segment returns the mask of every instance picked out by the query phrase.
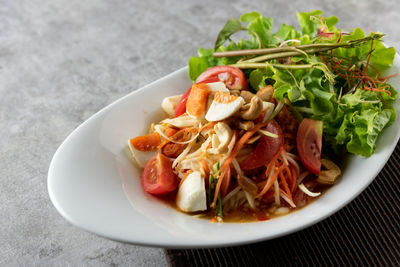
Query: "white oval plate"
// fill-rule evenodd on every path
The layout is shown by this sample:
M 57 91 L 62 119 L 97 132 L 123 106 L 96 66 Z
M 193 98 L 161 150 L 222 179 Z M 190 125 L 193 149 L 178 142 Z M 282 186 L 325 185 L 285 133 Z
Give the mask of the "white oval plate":
M 213 247 L 231 245 L 236 245 L 265 240 L 288 234 L 302 229 L 318 222 L 337 211 L 357 196 L 376 176 L 384 166 L 394 149 L 400 136 L 400 119 L 396 120 L 393 125 L 386 129 L 380 137 L 375 154 L 368 158 L 353 156 L 346 160 L 344 173 L 341 180 L 316 201 L 302 209 L 285 216 L 268 221 L 244 224 L 236 223 L 211 223 L 207 220 L 197 219 L 176 211 L 143 192 L 140 182 L 140 170 L 134 167 L 126 155 L 124 147 L 128 139 L 142 134 L 152 122 L 162 118 L 160 103 L 164 97 L 179 94 L 187 90 L 191 83 L 187 74 L 187 68 L 183 68 L 138 90 L 133 92 L 98 112 L 76 129 L 62 144 L 53 157 L 48 174 L 48 191 L 53 204 L 65 219 L 73 224 L 90 232 L 115 240 L 142 245 L 175 248 Z M 391 73 L 399 72 L 400 60 L 397 54 Z M 395 87 L 400 90 L 400 79 L 396 77 L 390 81 Z M 399 100 L 395 105 L 399 115 Z

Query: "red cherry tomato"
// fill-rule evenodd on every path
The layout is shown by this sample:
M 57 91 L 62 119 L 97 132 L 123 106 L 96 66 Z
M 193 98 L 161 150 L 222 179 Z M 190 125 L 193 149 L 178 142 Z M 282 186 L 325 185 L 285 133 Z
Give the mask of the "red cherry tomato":
M 177 117 L 185 113 L 186 111 L 186 106 L 187 100 L 190 94 L 191 88 L 191 86 L 181 98 L 179 102 L 175 108 L 175 117 Z
M 306 168 L 311 172 L 315 174 L 320 174 L 321 163 L 320 158 L 321 158 L 322 138 L 323 125 L 322 121 L 318 121 L 305 118 L 307 119 L 303 119 L 299 126 L 297 133 L 296 141 L 297 145 L 297 151 L 301 161 Z
M 142 174 L 142 185 L 144 190 L 150 194 L 159 195 L 165 194 L 170 192 L 174 190 L 177 186 L 178 179 L 172 168 L 172 163 L 167 157 L 160 153 L 159 153 L 149 161 L 146 165 L 144 170 Z
M 260 139 L 258 140 L 256 148 L 239 164 L 243 170 L 250 170 L 258 168 L 268 163 L 279 151 L 283 144 L 283 134 L 281 128 L 275 120 L 271 120 L 263 130 L 276 134 L 278 138 L 269 137 L 269 136 L 262 135 Z
M 196 83 L 200 83 L 204 82 L 208 80 L 220 81 L 225 83 L 227 88 L 232 89 L 248 90 L 248 85 L 247 80 L 243 72 L 238 68 L 230 66 L 215 66 L 207 69 L 196 79 Z

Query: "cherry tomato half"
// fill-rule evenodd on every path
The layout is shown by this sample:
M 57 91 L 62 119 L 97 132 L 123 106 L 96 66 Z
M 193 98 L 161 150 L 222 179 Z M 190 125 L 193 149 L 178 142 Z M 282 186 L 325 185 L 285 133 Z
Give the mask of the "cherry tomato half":
M 315 174 L 320 174 L 321 163 L 320 158 L 321 158 L 322 138 L 323 125 L 322 121 L 319 121 L 305 118 L 307 119 L 303 119 L 299 126 L 297 133 L 296 141 L 297 145 L 297 151 L 301 161 L 306 168 L 311 172 Z
M 186 106 L 187 100 L 189 96 L 191 91 L 191 87 L 190 87 L 181 98 L 179 102 L 175 108 L 175 117 L 177 117 L 185 113 L 186 111 Z
M 196 79 L 196 83 L 201 83 L 210 80 L 220 81 L 225 83 L 228 89 L 233 89 L 248 90 L 248 85 L 247 80 L 243 72 L 238 68 L 230 66 L 215 66 L 207 69 Z
M 241 168 L 244 170 L 250 170 L 258 168 L 268 163 L 279 151 L 283 144 L 283 134 L 281 128 L 275 120 L 271 120 L 263 130 L 276 134 L 278 138 L 271 137 L 263 135 L 261 137 L 258 141 L 256 147 L 240 164 Z
M 159 153 L 149 161 L 146 165 L 144 170 L 142 174 L 142 185 L 144 190 L 150 194 L 159 195 L 165 194 L 170 192 L 174 190 L 177 186 L 178 179 L 172 168 L 172 163 L 167 157 L 160 153 Z

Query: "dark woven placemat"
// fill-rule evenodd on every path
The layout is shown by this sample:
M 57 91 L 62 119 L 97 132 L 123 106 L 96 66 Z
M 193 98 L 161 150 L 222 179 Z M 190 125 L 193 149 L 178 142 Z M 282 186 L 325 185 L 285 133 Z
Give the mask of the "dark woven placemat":
M 296 233 L 276 239 L 249 245 L 211 249 L 171 250 L 166 251 L 170 266 L 286 266 L 290 265 L 307 266 L 400 266 L 400 142 L 385 167 L 367 189 L 346 207 L 327 219 L 311 227 Z

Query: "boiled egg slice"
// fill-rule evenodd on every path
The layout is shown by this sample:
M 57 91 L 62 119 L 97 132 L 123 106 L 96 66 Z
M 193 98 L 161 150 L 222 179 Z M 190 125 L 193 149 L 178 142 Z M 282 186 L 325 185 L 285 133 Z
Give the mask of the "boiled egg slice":
M 207 84 L 212 92 L 222 91 L 223 92 L 228 93 L 230 92 L 228 88 L 226 87 L 225 83 L 221 82 L 215 82 L 211 83 L 207 83 Z
M 131 139 L 127 141 L 128 145 L 132 158 L 138 167 L 143 168 L 144 168 L 147 162 L 157 154 L 157 151 L 142 151 L 137 149 L 132 145 L 131 140 L 133 139 Z
M 175 108 L 176 106 L 179 102 L 182 97 L 182 95 L 175 95 L 177 96 L 172 96 L 164 98 L 161 104 L 162 109 L 163 109 L 166 114 L 172 117 L 174 117 L 175 113 Z
M 242 106 L 245 102 L 242 97 L 237 97 L 221 91 L 217 91 L 214 96 L 214 98 L 206 114 L 205 118 L 209 121 L 220 121 L 225 119 L 229 117 L 238 111 Z
M 200 171 L 194 171 L 187 176 L 180 186 L 177 195 L 176 201 L 177 207 L 183 211 L 188 212 L 200 211 L 208 209 L 207 208 L 206 195 L 204 179 L 202 177 Z

